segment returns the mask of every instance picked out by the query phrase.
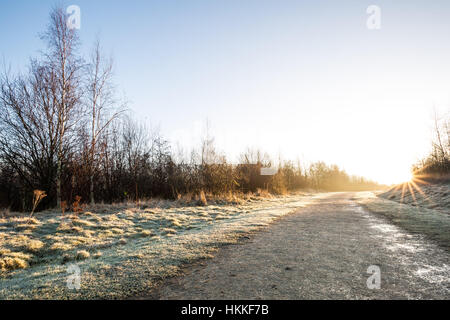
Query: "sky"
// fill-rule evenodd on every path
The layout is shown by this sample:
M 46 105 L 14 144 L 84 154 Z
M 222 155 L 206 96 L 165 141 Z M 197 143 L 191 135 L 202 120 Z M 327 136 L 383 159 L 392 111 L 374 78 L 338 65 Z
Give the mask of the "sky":
M 450 1 L 369 1 L 231 0 L 61 1 L 1 0 L 0 5 L 0 58 L 13 69 L 25 71 L 30 57 L 38 56 L 43 46 L 38 34 L 46 29 L 50 10 L 55 4 L 80 6 L 81 12 L 80 36 L 83 43 L 82 51 L 87 54 L 95 38 L 99 37 L 106 52 L 115 58 L 115 81 L 120 93 L 127 97 L 131 111 L 139 119 L 156 127 L 175 145 L 182 145 L 186 150 L 198 146 L 208 120 L 218 148 L 233 162 L 237 162 L 239 154 L 248 147 L 259 148 L 277 158 L 300 160 L 306 163 L 319 160 L 339 165 L 351 174 L 362 175 L 382 183 L 396 183 L 408 180 L 410 167 L 429 151 L 434 107 L 441 114 L 450 111 Z M 366 10 L 371 4 L 380 7 L 380 29 L 368 29 L 367 22 L 370 16 Z

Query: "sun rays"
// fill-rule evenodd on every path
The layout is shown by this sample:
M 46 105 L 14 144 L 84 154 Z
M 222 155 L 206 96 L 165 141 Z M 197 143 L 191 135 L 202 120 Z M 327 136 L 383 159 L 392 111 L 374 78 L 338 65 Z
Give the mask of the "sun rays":
M 433 204 L 433 202 L 430 198 L 422 189 L 422 187 L 428 185 L 427 178 L 425 175 L 413 175 L 411 180 L 398 185 L 390 191 L 390 197 L 394 198 L 401 192 L 399 202 L 401 203 L 410 202 L 405 199 L 411 196 L 413 204 L 417 206 L 420 198 L 426 201 L 430 203 L 428 204 Z

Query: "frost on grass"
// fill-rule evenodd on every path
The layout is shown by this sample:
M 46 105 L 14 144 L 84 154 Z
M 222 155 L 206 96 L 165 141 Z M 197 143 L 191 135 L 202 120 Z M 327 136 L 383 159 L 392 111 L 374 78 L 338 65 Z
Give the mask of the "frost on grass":
M 163 278 L 176 275 L 183 264 L 210 257 L 222 245 L 236 243 L 243 235 L 253 232 L 292 211 L 311 202 L 311 198 L 304 195 L 291 195 L 282 197 L 269 199 L 250 197 L 223 204 L 211 201 L 209 205 L 187 206 L 181 200 L 176 202 L 160 201 L 147 204 L 141 209 L 127 206 L 99 206 L 89 208 L 89 212 L 81 213 L 78 217 L 62 216 L 55 212 L 41 213 L 26 227 L 26 221 L 22 218 L 0 219 L 0 299 L 111 299 L 131 297 L 147 293 Z M 76 263 L 81 269 L 81 289 L 77 291 L 66 289 L 67 263 Z
M 409 183 L 398 185 L 390 190 L 379 195 L 379 197 L 416 207 L 422 207 L 435 210 L 450 215 L 450 182 L 432 183 L 427 183 L 419 179 Z
M 370 211 L 384 216 L 397 225 L 411 232 L 424 235 L 440 244 L 445 249 L 450 250 L 450 215 L 441 212 L 437 210 L 414 206 L 400 203 L 376 196 L 372 193 L 359 193 L 358 202 L 364 206 Z

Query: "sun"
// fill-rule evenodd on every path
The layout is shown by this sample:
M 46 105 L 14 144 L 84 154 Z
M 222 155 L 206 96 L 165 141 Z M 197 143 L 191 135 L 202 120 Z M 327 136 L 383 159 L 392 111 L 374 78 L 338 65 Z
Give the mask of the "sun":
M 401 169 L 395 168 L 397 169 L 385 170 L 383 173 L 377 180 L 381 183 L 389 185 L 400 184 L 412 181 L 413 179 L 413 174 L 410 169 L 406 168 L 407 169 Z
M 395 176 L 399 183 L 404 183 L 412 181 L 414 177 L 412 172 L 409 170 L 405 170 L 404 172 L 400 172 L 397 174 Z

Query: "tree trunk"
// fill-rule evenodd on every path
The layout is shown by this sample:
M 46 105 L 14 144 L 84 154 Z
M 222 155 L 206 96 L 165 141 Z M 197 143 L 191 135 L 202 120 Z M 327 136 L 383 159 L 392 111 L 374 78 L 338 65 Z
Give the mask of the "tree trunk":
M 56 182 L 57 186 L 56 190 L 57 204 L 57 208 L 60 209 L 61 207 L 61 174 L 62 168 L 61 157 L 62 156 L 58 155 L 57 168 L 57 173 Z
M 90 179 L 90 202 L 93 206 L 95 204 L 94 193 L 94 175 L 92 170 L 91 168 Z

